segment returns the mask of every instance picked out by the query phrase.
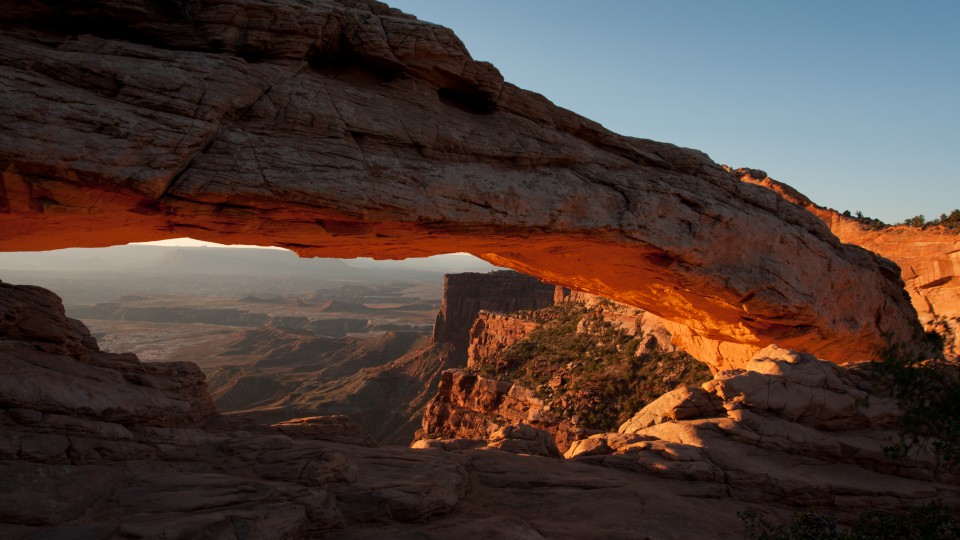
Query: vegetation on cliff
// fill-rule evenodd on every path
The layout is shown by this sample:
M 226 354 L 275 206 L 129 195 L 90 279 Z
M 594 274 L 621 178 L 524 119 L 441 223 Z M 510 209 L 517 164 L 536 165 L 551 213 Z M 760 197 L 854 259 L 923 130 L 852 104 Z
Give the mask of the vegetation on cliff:
M 844 217 L 855 219 L 863 225 L 870 229 L 877 230 L 889 227 L 888 224 L 878 219 L 866 216 L 860 211 L 856 211 L 855 213 L 851 213 L 848 209 L 841 213 Z
M 940 217 L 930 220 L 926 220 L 924 215 L 921 214 L 907 219 L 899 224 L 913 227 L 922 228 L 937 226 L 942 226 L 948 229 L 955 230 L 960 230 L 960 209 L 955 209 L 949 214 L 941 214 Z
M 901 222 L 895 224 L 895 226 L 907 226 L 917 228 L 923 228 L 941 226 L 951 230 L 960 230 L 960 209 L 955 209 L 948 214 L 943 213 L 937 218 L 927 220 L 925 216 L 921 214 L 908 218 Z M 878 219 L 866 216 L 862 212 L 858 211 L 851 213 L 848 209 L 841 213 L 842 216 L 856 220 L 869 229 L 878 230 L 890 227 L 890 225 Z
M 638 328 L 633 334 L 602 318 L 603 303 L 590 308 L 578 303 L 564 302 L 538 311 L 522 312 L 517 316 L 542 324 L 527 337 L 507 347 L 478 366 L 481 375 L 501 379 L 509 379 L 520 385 L 533 389 L 544 401 L 548 409 L 562 419 L 571 419 L 576 424 L 589 428 L 607 431 L 614 430 L 648 403 L 680 385 L 698 385 L 710 378 L 708 367 L 682 351 L 666 351 Z

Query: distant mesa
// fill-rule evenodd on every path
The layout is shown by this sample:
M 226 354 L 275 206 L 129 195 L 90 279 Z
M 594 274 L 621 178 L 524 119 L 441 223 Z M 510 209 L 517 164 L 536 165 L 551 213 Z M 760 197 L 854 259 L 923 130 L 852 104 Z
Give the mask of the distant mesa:
M 337 312 L 360 313 L 364 313 L 372 310 L 363 304 L 339 300 L 331 300 L 323 303 L 320 311 L 325 312 Z
M 252 295 L 247 296 L 242 298 L 238 301 L 245 303 L 266 304 L 284 304 L 288 302 L 288 300 L 282 297 L 278 297 L 262 298 Z
M 151 297 L 136 295 L 122 295 L 119 299 L 120 302 L 136 302 L 152 300 Z
M 506 313 L 524 310 L 534 310 L 543 308 L 552 304 L 554 300 L 554 286 L 540 282 L 535 278 L 512 271 L 498 271 L 490 273 L 465 273 L 444 275 L 443 299 L 434 329 L 434 342 L 452 345 L 454 361 L 466 362 L 471 328 L 481 310 Z

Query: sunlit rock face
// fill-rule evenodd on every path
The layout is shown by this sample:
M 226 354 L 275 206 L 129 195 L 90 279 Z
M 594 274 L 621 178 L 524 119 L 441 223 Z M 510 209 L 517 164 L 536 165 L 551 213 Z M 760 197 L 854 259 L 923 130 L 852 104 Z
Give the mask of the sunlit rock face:
M 686 329 L 676 337 L 718 368 L 741 366 L 760 348 L 773 343 L 833 360 L 870 359 L 889 341 L 913 340 L 920 330 L 896 268 L 863 249 L 842 245 L 820 220 L 768 190 L 739 181 L 699 151 L 613 134 L 599 125 L 507 83 L 491 64 L 474 61 L 454 33 L 374 2 L 351 0 L 302 2 L 261 0 L 192 2 L 103 0 L 79 3 L 23 2 L 0 12 L 0 79 L 4 87 L 0 107 L 0 250 L 29 250 L 102 245 L 185 236 L 220 242 L 286 246 L 306 256 L 401 258 L 464 251 L 548 281 L 641 307 Z
M 500 271 L 484 274 L 476 273 L 445 274 L 442 304 L 436 320 L 433 337 L 434 343 L 451 345 L 453 349 L 452 354 L 457 365 L 462 365 L 468 359 L 468 350 L 471 339 L 471 329 L 481 310 L 488 310 L 503 313 L 509 313 L 521 310 L 534 310 L 543 308 L 552 304 L 554 299 L 554 287 L 543 283 L 531 277 L 508 271 Z
M 859 245 L 894 261 L 901 268 L 901 276 L 921 321 L 927 329 L 941 333 L 945 339 L 945 353 L 951 357 L 960 356 L 960 231 L 939 226 L 924 228 L 897 226 L 877 229 L 830 209 L 819 206 L 789 186 L 760 174 L 764 178 L 753 178 L 751 169 L 739 169 L 733 172 L 745 182 L 764 186 L 820 218 L 842 242 Z

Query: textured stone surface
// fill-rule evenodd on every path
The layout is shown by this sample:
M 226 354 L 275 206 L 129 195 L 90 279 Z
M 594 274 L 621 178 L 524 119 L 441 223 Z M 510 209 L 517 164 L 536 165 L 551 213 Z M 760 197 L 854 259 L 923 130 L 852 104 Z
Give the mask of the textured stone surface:
M 466 362 L 474 323 L 480 311 L 484 310 L 503 313 L 544 308 L 552 304 L 554 287 L 543 283 L 534 278 L 514 272 L 498 271 L 484 274 L 471 272 L 445 275 L 442 302 L 434 330 L 434 342 L 453 346 L 453 361 Z
M 739 181 L 700 152 L 617 134 L 505 82 L 493 65 L 473 60 L 451 30 L 422 22 L 375 2 L 348 0 L 305 2 L 256 0 L 195 2 L 100 0 L 67 5 L 57 2 L 19 3 L 0 13 L 0 175 L 0 250 L 102 245 L 184 236 L 229 243 L 278 244 L 307 255 L 404 257 L 461 251 L 558 283 L 641 307 L 689 328 L 688 340 L 712 344 L 717 367 L 742 365 L 759 349 L 774 342 L 828 359 L 870 359 L 887 340 L 913 340 L 918 327 L 895 268 L 862 249 L 842 245 L 818 219 L 766 189 Z
M 877 447 L 895 412 L 872 396 L 866 408 L 843 397 L 861 396 L 857 373 L 781 349 L 767 349 L 743 370 L 724 372 L 703 388 L 724 402 L 723 411 L 706 418 L 680 419 L 683 399 L 675 399 L 677 412 L 658 415 L 663 420 L 633 433 L 598 434 L 568 461 L 528 454 L 544 450 L 553 457 L 547 433 L 519 424 L 494 433 L 492 448 L 481 449 L 469 441 L 426 441 L 417 448 L 372 447 L 346 418 L 307 418 L 267 427 L 242 416 L 214 416 L 201 378 L 190 364 L 141 364 L 135 356 L 100 353 L 81 325 L 66 318 L 55 295 L 37 287 L 0 285 L 0 366 L 29 365 L 32 370 L 1 378 L 0 399 L 0 538 L 206 538 L 214 540 L 321 538 L 553 538 L 557 539 L 743 537 L 737 513 L 754 503 L 780 516 L 813 509 L 850 518 L 864 508 L 892 509 L 934 499 L 957 506 L 956 480 L 943 471 L 935 478 L 930 462 L 894 467 Z M 27 390 L 20 392 L 8 382 L 12 379 Z
M 557 422 L 543 416 L 543 402 L 529 389 L 513 383 L 480 376 L 470 371 L 459 369 L 450 369 L 442 372 L 436 394 L 424 410 L 420 431 L 416 435 L 416 439 L 437 438 L 463 438 L 487 440 L 497 431 L 511 425 L 523 423 L 534 423 L 539 428 L 545 428 L 552 432 L 558 430 Z
M 895 403 L 872 392 L 862 366 L 849 369 L 773 346 L 763 350 L 742 369 L 722 372 L 699 388 L 680 388 L 651 403 L 619 428 L 620 434 L 601 434 L 573 444 L 567 456 L 584 462 L 627 470 L 641 470 L 666 477 L 718 482 L 747 498 L 777 497 L 784 501 L 815 506 L 834 504 L 854 508 L 867 508 L 880 498 L 900 507 L 922 500 L 938 500 L 953 505 L 960 503 L 959 472 L 937 467 L 928 453 L 902 463 L 886 458 L 883 449 L 896 435 L 895 424 L 900 412 Z M 637 442 L 625 442 L 613 436 L 643 438 Z
M 734 173 L 745 182 L 763 186 L 777 193 L 787 200 L 807 210 L 822 220 L 841 241 L 861 246 L 892 260 L 900 266 L 902 279 L 924 326 L 946 336 L 945 352 L 949 357 L 960 358 L 960 230 L 937 227 L 922 228 L 899 226 L 875 229 L 857 220 L 816 204 L 794 189 L 763 174 L 763 178 L 753 178 L 750 169 L 737 169 Z
M 377 447 L 375 440 L 355 421 L 346 416 L 339 415 L 297 418 L 273 424 L 281 433 L 292 438 L 330 441 L 359 446 Z
M 481 311 L 477 316 L 469 333 L 470 342 L 468 347 L 467 368 L 478 369 L 485 359 L 492 358 L 496 353 L 525 338 L 535 329 L 541 325 L 537 322 L 524 320 L 511 316 Z
M 518 454 L 534 455 L 548 457 L 560 457 L 560 452 L 551 434 L 546 431 L 536 428 L 524 423 L 502 427 L 490 435 L 487 447 Z

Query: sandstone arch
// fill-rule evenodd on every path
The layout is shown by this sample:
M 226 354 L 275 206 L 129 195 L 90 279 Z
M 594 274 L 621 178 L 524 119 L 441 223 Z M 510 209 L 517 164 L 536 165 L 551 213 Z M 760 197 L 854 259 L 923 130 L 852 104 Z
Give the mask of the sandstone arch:
M 558 283 L 637 305 L 682 325 L 680 338 L 718 366 L 738 365 L 771 342 L 838 361 L 870 358 L 888 341 L 914 340 L 920 330 L 895 266 L 863 249 L 841 244 L 818 219 L 766 189 L 740 182 L 700 152 L 653 141 L 619 136 L 536 95 L 507 84 L 492 65 L 474 61 L 452 31 L 423 22 L 373 1 L 343 0 L 303 3 L 256 0 L 189 3 L 158 0 L 103 0 L 63 6 L 56 2 L 21 3 L 0 14 L 0 63 L 0 250 L 17 250 L 102 245 L 185 236 L 221 242 L 282 245 L 308 256 L 374 256 L 398 258 L 461 251 Z

